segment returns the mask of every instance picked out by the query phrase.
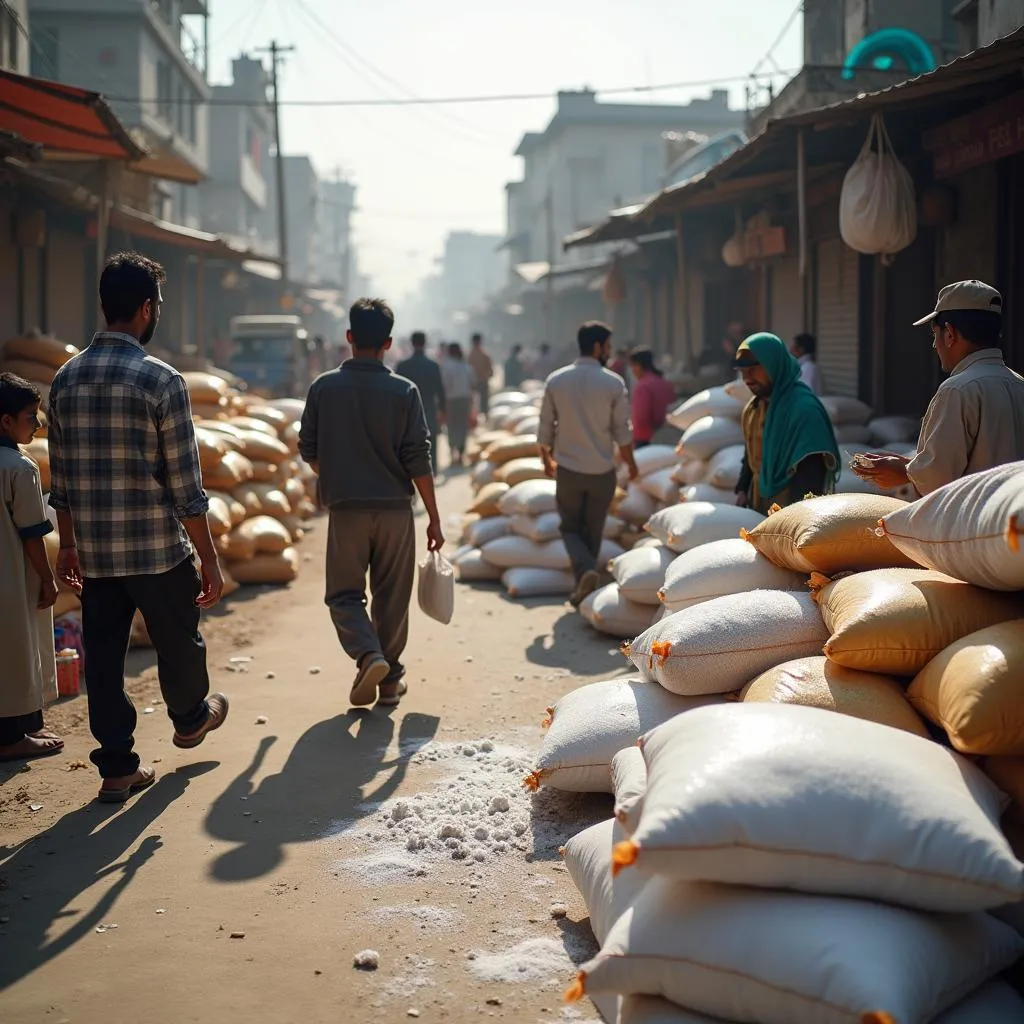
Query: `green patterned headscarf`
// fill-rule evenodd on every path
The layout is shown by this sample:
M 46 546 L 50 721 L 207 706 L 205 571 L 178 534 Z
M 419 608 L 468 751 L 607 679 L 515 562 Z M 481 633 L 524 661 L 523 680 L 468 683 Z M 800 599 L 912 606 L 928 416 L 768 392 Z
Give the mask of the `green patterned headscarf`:
M 810 456 L 822 454 L 830 471 L 826 489 L 831 492 L 838 476 L 840 456 L 831 421 L 823 405 L 801 378 L 800 366 L 781 339 L 769 332 L 750 335 L 739 347 L 737 359 L 748 350 L 771 378 L 772 386 L 764 425 L 762 458 L 758 482 L 759 494 L 767 500 L 785 490 L 801 461 Z

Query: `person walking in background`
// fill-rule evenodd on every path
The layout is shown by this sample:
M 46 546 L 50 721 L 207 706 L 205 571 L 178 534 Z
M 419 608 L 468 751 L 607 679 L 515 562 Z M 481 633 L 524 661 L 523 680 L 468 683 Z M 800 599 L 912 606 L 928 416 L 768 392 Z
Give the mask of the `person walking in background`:
M 447 400 L 447 430 L 452 466 L 462 466 L 470 429 L 473 395 L 478 383 L 475 373 L 465 359 L 461 345 L 452 342 L 448 347 L 448 357 L 441 369 Z
M 817 396 L 824 394 L 824 384 L 822 375 L 816 361 L 816 350 L 817 346 L 815 336 L 807 333 L 801 333 L 795 337 L 791 350 L 792 354 L 797 360 L 800 366 L 801 379 L 811 390 Z
M 476 384 L 475 388 L 479 401 L 480 416 L 487 417 L 489 410 L 490 387 L 494 374 L 493 360 L 483 347 L 483 336 L 476 332 L 471 339 L 471 348 L 468 358 L 468 363 L 476 378 Z
M 205 643 L 199 631 L 201 609 L 213 608 L 222 596 L 223 580 L 209 526 L 190 400 L 184 378 L 177 370 L 145 353 L 158 325 L 165 275 L 162 266 L 136 253 L 121 253 L 108 259 L 99 281 L 100 302 L 108 329 L 95 335 L 89 346 L 56 373 L 49 395 L 48 434 L 51 477 L 50 504 L 56 511 L 60 538 L 57 575 L 81 595 L 90 727 L 100 746 L 90 755 L 103 780 L 98 799 L 118 803 L 155 782 L 155 769 L 142 766 L 133 748 L 137 714 L 124 686 L 124 671 L 134 613 L 141 612 L 157 654 L 160 687 L 174 730 L 172 741 L 178 748 L 194 749 L 228 717 L 228 699 L 221 693 L 210 694 Z M 199 572 L 192 561 L 193 548 L 200 561 Z
M 550 375 L 542 403 L 538 439 L 547 475 L 556 480 L 556 499 L 562 535 L 577 583 L 570 602 L 577 608 L 600 584 L 598 560 L 606 518 L 617 487 L 614 457 L 616 446 L 633 481 L 638 475 L 633 449 L 628 395 L 622 378 L 605 368 L 611 353 L 611 329 L 599 322 L 586 322 L 578 331 L 579 357 L 575 363 Z
M 653 353 L 647 348 L 636 348 L 630 354 L 630 368 L 636 383 L 631 394 L 634 448 L 650 445 L 656 432 L 664 426 L 667 413 L 676 397 L 675 390 L 655 365 Z
M 350 696 L 352 706 L 397 705 L 407 690 L 401 658 L 407 645 L 410 607 L 415 574 L 415 530 L 412 506 L 413 494 L 418 491 L 428 515 L 427 542 L 429 551 L 439 551 L 444 542 L 431 470 L 429 429 L 417 386 L 386 368 L 383 358 L 391 346 L 394 315 L 384 300 L 363 298 L 351 306 L 348 339 L 353 349 L 353 359 L 314 380 L 309 390 L 300 428 L 299 453 L 318 475 L 322 503 L 329 509 L 325 600 L 344 652 L 357 664 Z M 366 591 L 368 574 L 372 605 L 368 615 Z
M 630 359 L 631 347 L 620 347 L 616 352 L 614 359 L 610 362 L 609 369 L 622 378 L 626 385 L 627 391 L 631 392 L 635 381 L 631 379 L 630 368 Z
M 504 364 L 504 378 L 503 385 L 506 389 L 511 390 L 520 388 L 525 380 L 526 372 L 521 356 L 523 346 L 515 344 Z
M 744 409 L 742 416 L 745 452 L 741 473 L 736 486 L 737 504 L 766 514 L 772 505 L 786 506 L 803 499 L 807 494 L 822 495 L 833 491 L 839 468 L 839 452 L 831 421 L 820 401 L 801 379 L 799 364 L 778 336 L 766 333 L 749 336 L 739 347 L 734 364 L 753 396 Z
M 922 496 L 964 476 L 1024 459 L 1024 378 L 1006 366 L 1000 347 L 1002 324 L 1002 299 L 999 291 L 975 279 L 946 286 L 939 294 L 935 310 L 913 325 L 931 327 L 934 349 L 947 379 L 940 385 L 925 414 L 914 459 L 894 455 L 858 455 L 851 465 L 857 475 L 887 490 L 911 484 Z
M 532 369 L 532 378 L 545 382 L 549 376 L 562 365 L 552 353 L 549 343 L 542 343 L 539 347 L 538 355 L 534 358 Z
M 65 743 L 54 734 L 44 730 L 43 707 L 57 698 L 52 608 L 57 596 L 57 585 L 49 564 L 43 538 L 54 530 L 45 513 L 37 465 L 17 449 L 19 444 L 29 444 L 39 427 L 40 390 L 12 373 L 0 373 L 0 563 L 4 567 L 0 577 L 0 641 L 5 665 L 0 680 L 0 762 L 34 759 L 61 753 Z
M 397 365 L 396 370 L 398 375 L 411 381 L 418 389 L 423 406 L 431 442 L 431 459 L 434 476 L 438 474 L 438 440 L 441 428 L 445 423 L 447 409 L 445 392 L 440 366 L 426 354 L 427 337 L 423 331 L 415 331 L 411 337 L 413 352 L 411 356 Z

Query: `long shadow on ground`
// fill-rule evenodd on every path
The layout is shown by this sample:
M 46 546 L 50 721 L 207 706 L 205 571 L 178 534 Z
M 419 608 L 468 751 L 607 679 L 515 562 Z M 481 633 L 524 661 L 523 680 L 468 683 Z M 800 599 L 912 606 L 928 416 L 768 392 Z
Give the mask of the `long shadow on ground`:
M 235 845 L 215 859 L 209 871 L 218 882 L 236 882 L 258 878 L 274 870 L 283 860 L 287 846 L 319 840 L 337 820 L 356 821 L 367 805 L 390 799 L 405 776 L 410 758 L 436 735 L 440 719 L 412 712 L 403 716 L 399 730 L 399 754 L 392 760 L 383 760 L 396 730 L 394 718 L 382 710 L 354 710 L 314 725 L 297 741 L 281 771 L 254 782 L 276 737 L 265 737 L 258 746 L 251 762 L 212 805 L 204 824 L 209 835 Z
M 173 802 L 183 795 L 191 779 L 216 768 L 216 761 L 187 766 L 160 777 L 154 786 L 125 808 L 93 803 L 68 813 L 48 829 L 17 848 L 0 868 L 5 891 L 0 892 L 0 918 L 11 918 L 1 926 L 5 934 L 0 962 L 0 992 L 82 940 L 101 924 L 142 867 L 162 846 L 160 834 L 147 835 L 131 854 L 125 855 Z M 100 880 L 116 876 L 116 880 L 91 908 L 79 909 L 80 896 Z M 70 918 L 75 922 L 58 936 L 48 937 L 55 924 Z

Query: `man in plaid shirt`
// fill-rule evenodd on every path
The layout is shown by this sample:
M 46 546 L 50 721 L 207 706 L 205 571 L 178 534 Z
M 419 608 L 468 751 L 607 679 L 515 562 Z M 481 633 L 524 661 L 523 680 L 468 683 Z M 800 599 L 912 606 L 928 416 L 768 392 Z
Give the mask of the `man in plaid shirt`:
M 103 780 L 98 799 L 118 803 L 155 782 L 155 769 L 142 766 L 134 749 L 135 709 L 124 687 L 124 667 L 134 613 L 140 610 L 158 655 L 160 684 L 178 748 L 195 748 L 226 719 L 229 704 L 223 694 L 209 694 L 205 644 L 199 632 L 200 610 L 217 604 L 224 584 L 207 519 L 208 500 L 203 489 L 188 391 L 180 372 L 144 352 L 158 323 L 164 269 L 136 253 L 121 253 L 108 260 L 100 279 L 100 299 L 107 328 L 57 373 L 50 390 L 48 429 L 51 476 L 50 505 L 57 511 L 60 539 L 57 575 L 81 594 L 90 726 L 99 746 L 90 756 Z M 192 562 L 193 546 L 201 562 L 201 575 Z

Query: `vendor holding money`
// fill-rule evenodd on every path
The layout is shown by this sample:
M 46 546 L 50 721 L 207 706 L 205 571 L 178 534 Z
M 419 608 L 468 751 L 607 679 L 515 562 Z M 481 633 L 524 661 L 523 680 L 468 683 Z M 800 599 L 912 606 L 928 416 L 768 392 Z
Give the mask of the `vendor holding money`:
M 916 455 L 911 459 L 891 454 L 858 454 L 850 464 L 855 474 L 887 491 L 910 484 L 923 496 L 959 478 L 1005 464 L 1024 460 L 1024 378 L 1005 365 L 1000 345 L 1002 325 L 1002 300 L 999 291 L 975 279 L 948 285 L 940 291 L 935 310 L 913 326 L 930 326 L 933 336 L 933 348 L 948 379 L 941 384 L 930 403 L 922 425 Z

